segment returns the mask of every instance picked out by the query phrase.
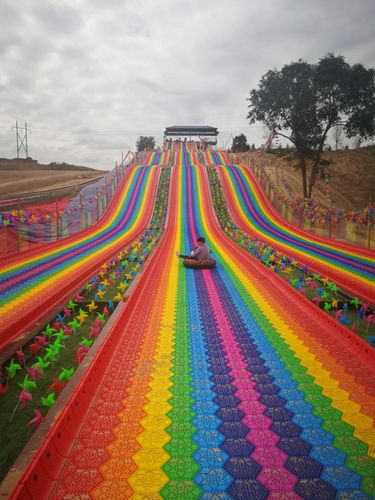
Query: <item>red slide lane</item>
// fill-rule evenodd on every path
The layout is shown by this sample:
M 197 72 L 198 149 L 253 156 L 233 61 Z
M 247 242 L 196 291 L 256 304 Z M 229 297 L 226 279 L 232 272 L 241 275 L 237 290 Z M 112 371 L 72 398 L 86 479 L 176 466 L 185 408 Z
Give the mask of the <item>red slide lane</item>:
M 72 273 L 68 278 L 60 279 L 49 285 L 47 290 L 42 294 L 38 294 L 29 300 L 20 311 L 19 316 L 8 322 L 1 332 L 0 349 L 0 362 L 5 361 L 14 351 L 15 346 L 18 346 L 18 340 L 20 332 L 24 332 L 23 336 L 27 337 L 30 330 L 44 318 L 50 319 L 51 314 L 55 315 L 72 295 L 78 292 L 83 285 L 93 276 L 100 265 L 109 259 L 141 234 L 147 227 L 152 216 L 159 176 L 159 172 L 155 176 L 153 185 L 150 191 L 150 196 L 146 197 L 145 204 L 137 224 L 129 234 L 119 241 L 116 245 L 103 250 L 99 255 L 79 267 L 79 272 Z M 119 197 L 122 196 L 122 189 L 119 187 L 104 216 L 97 224 L 75 235 L 70 236 L 62 240 L 41 246 L 31 252 L 27 252 L 16 257 L 10 257 L 5 264 L 17 263 L 24 258 L 30 259 L 44 253 L 46 250 L 53 251 L 74 242 L 79 238 L 89 237 L 93 232 L 97 232 L 107 224 L 112 212 L 117 205 Z M 123 188 L 129 179 L 130 173 L 129 171 L 122 181 Z
M 375 303 L 375 286 L 358 280 L 354 282 L 338 269 L 333 268 L 322 261 L 314 260 L 310 259 L 307 255 L 301 255 L 291 246 L 286 249 L 285 246 L 281 245 L 275 240 L 269 238 L 266 236 L 260 238 L 281 252 L 294 258 L 306 266 L 312 271 L 327 277 L 338 285 L 344 290 L 350 292 L 353 296 L 357 296 L 371 303 Z M 266 209 L 266 211 L 272 213 L 272 217 L 277 221 L 277 224 L 290 230 L 291 233 L 296 234 L 304 239 L 316 241 L 325 244 L 330 243 L 330 241 L 301 229 L 291 224 L 280 216 L 270 203 L 266 196 L 259 186 L 258 182 L 253 175 L 249 172 L 249 176 L 251 176 L 251 182 L 258 183 L 258 188 L 257 193 Z M 223 188 L 224 195 L 232 218 L 236 225 L 242 230 L 250 234 L 252 233 L 251 228 L 238 211 L 227 178 L 220 174 L 220 169 L 219 173 Z M 341 250 L 359 252 L 364 256 L 372 259 L 375 253 L 371 250 L 359 248 L 349 244 L 335 241 L 335 247 Z

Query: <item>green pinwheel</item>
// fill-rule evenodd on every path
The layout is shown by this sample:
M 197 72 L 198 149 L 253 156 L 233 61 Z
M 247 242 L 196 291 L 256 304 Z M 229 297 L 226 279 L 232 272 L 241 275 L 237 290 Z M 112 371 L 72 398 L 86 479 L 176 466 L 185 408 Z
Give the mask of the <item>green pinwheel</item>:
M 68 326 L 72 328 L 74 331 L 81 326 L 81 323 L 76 319 L 78 318 L 73 318 L 73 320 L 72 321 L 68 323 Z
M 63 343 L 65 340 L 69 338 L 64 332 L 61 328 L 60 330 L 53 335 L 56 340 Z
M 43 359 L 46 361 L 47 360 L 51 361 L 53 364 L 56 360 L 57 362 L 58 354 L 58 353 L 53 346 L 50 346 L 46 348 L 46 354 L 45 354 Z
M 104 322 L 106 321 L 105 315 L 101 313 L 99 313 L 98 311 L 97 316 L 99 320 L 99 321 Z
M 82 337 L 81 344 L 83 346 L 90 347 L 92 345 L 93 341 L 94 340 L 90 340 L 84 337 Z
M 30 389 L 35 389 L 37 386 L 35 382 L 36 381 L 29 380 L 29 375 L 27 374 L 24 379 L 23 382 L 18 384 L 20 388 L 27 392 L 30 392 Z
M 43 397 L 42 395 L 41 399 L 42 405 L 47 407 L 49 408 L 53 406 L 56 402 L 55 397 L 55 393 L 53 392 L 46 397 Z
M 12 379 L 15 375 L 16 375 L 17 371 L 21 370 L 21 365 L 17 363 L 14 363 L 14 361 L 12 358 L 10 365 L 6 368 L 8 372 L 8 378 Z
M 32 368 L 38 367 L 41 373 L 44 375 L 44 369 L 48 367 L 50 364 L 49 362 L 45 361 L 42 357 L 38 356 L 37 359 L 38 361 L 32 365 Z
M 331 303 L 327 302 L 325 302 L 324 305 L 324 311 L 329 312 L 332 306 Z
M 70 380 L 74 372 L 74 367 L 70 368 L 72 369 L 68 369 L 62 368 L 62 372 L 60 373 L 58 377 L 59 381 L 66 380 Z
M 327 283 L 327 288 L 332 292 L 336 294 L 337 294 L 338 290 L 338 288 L 336 284 L 332 282 L 328 282 L 330 283 Z
M 66 349 L 65 345 L 60 342 L 58 341 L 60 340 L 55 340 L 55 341 L 52 345 L 52 346 L 56 353 L 59 353 L 62 348 Z
M 361 301 L 356 297 L 355 297 L 351 300 L 350 304 L 353 304 L 355 307 L 357 311 L 358 309 L 358 308 L 361 303 Z
M 77 307 L 77 304 L 75 303 L 71 300 L 70 300 L 67 306 L 68 309 L 74 310 L 75 307 Z
M 54 334 L 57 330 L 53 328 L 49 325 L 48 324 L 46 328 L 42 333 L 49 338 Z

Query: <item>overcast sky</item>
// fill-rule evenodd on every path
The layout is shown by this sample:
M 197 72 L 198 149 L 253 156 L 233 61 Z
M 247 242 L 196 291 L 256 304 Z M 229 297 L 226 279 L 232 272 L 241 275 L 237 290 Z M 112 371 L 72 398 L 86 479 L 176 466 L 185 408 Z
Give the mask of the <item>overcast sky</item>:
M 231 134 L 245 133 L 250 144 L 260 145 L 263 141 L 262 125 L 249 125 L 246 120 L 248 95 L 265 72 L 301 58 L 313 63 L 328 52 L 343 55 L 350 64 L 359 62 L 368 67 L 375 67 L 375 0 L 50 0 L 0 0 L 0 157 L 16 157 L 15 121 L 29 126 L 29 155 L 41 162 L 62 161 L 110 170 L 129 147 L 134 149 L 137 136 L 152 134 L 160 145 L 165 126 L 180 125 L 208 125 L 220 128 L 219 145 L 231 146 Z

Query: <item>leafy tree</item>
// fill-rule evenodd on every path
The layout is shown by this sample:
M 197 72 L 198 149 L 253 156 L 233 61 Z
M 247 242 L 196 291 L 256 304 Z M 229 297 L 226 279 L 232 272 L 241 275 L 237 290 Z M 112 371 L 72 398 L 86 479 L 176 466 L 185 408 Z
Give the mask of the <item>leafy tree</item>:
M 155 140 L 153 136 L 148 137 L 144 136 L 140 136 L 137 141 L 136 146 L 137 152 L 143 151 L 146 150 L 153 150 L 155 147 Z
M 357 137 L 367 139 L 375 135 L 375 72 L 374 68 L 366 69 L 362 64 L 348 65 L 342 56 L 336 56 L 331 53 L 319 60 L 318 64 L 310 64 L 302 60 L 285 65 L 281 70 L 270 70 L 261 78 L 258 88 L 250 91 L 248 118 L 251 124 L 259 120 L 275 133 L 288 139 L 294 144 L 302 176 L 304 198 L 311 198 L 313 187 L 317 178 L 325 167 L 321 163 L 321 157 L 329 130 L 341 123 L 348 138 Z M 307 178 L 307 161 L 311 164 L 309 180 Z
M 247 143 L 247 139 L 245 135 L 241 134 L 237 136 L 236 135 L 233 139 L 232 146 L 232 152 L 244 152 L 249 151 L 250 147 Z

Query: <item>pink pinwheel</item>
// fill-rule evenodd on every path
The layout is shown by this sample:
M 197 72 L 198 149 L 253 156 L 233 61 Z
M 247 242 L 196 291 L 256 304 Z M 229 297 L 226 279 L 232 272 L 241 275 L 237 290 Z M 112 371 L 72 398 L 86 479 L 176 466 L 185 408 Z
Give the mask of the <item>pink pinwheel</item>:
M 71 310 L 67 308 L 64 308 L 64 316 L 68 318 L 71 316 Z
M 26 371 L 29 375 L 31 380 L 36 380 L 36 378 L 42 378 L 43 376 L 43 375 L 39 367 L 40 366 L 36 366 L 32 368 L 26 367 Z
M 33 425 L 36 426 L 37 426 L 42 422 L 43 418 L 43 416 L 40 410 L 36 409 L 34 409 L 34 411 L 35 417 L 27 423 L 28 428 L 29 427 Z
M 375 315 L 374 313 L 370 315 L 365 318 L 366 323 L 367 327 L 367 332 L 371 324 L 375 324 Z
M 319 305 L 321 301 L 321 300 L 320 296 L 317 295 L 313 300 L 314 304 L 315 303 L 318 307 Z
M 337 310 L 335 315 L 335 319 L 339 321 L 341 319 L 343 312 L 343 311 L 344 310 L 340 309 L 338 310 Z
M 24 363 L 25 359 L 25 356 L 22 350 L 22 348 L 21 348 L 15 352 L 16 355 L 19 363 Z
M 369 305 L 370 304 L 366 303 L 363 302 L 361 307 L 360 310 L 361 311 L 364 313 L 366 313 L 367 309 L 368 309 Z
M 107 317 L 109 313 L 108 308 L 106 305 L 103 309 L 103 313 L 105 317 L 106 316 Z
M 86 299 L 82 296 L 78 294 L 74 297 L 74 300 L 78 302 L 81 301 L 85 300 Z
M 30 401 L 32 400 L 32 396 L 31 393 L 28 392 L 23 389 L 22 389 L 18 395 L 17 397 L 19 401 L 21 408 L 25 408 Z
M 100 328 L 98 327 L 92 327 L 91 325 L 90 330 L 89 334 L 88 332 L 88 337 L 93 338 L 91 337 L 96 337 L 98 336 L 100 332 Z
M 101 329 L 102 325 L 102 320 L 101 322 L 97 316 L 92 324 L 92 326 L 96 327 L 100 327 Z
M 46 346 L 48 345 L 48 341 L 47 341 L 45 336 L 43 335 L 39 335 L 41 336 L 36 336 L 34 337 L 37 342 L 42 346 Z
M 65 335 L 70 336 L 73 331 L 72 328 L 68 327 L 67 325 L 63 325 L 63 331 Z
M 81 362 L 89 350 L 89 346 L 81 346 L 77 349 L 75 359 L 79 364 Z

